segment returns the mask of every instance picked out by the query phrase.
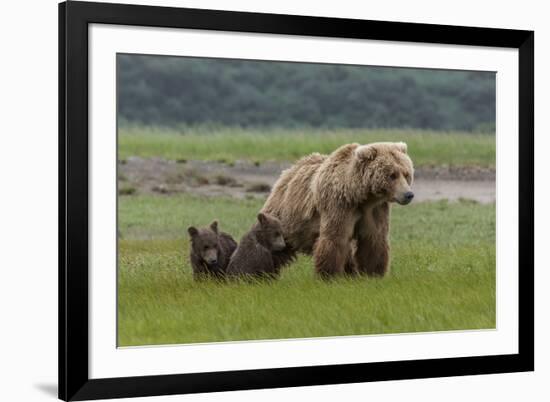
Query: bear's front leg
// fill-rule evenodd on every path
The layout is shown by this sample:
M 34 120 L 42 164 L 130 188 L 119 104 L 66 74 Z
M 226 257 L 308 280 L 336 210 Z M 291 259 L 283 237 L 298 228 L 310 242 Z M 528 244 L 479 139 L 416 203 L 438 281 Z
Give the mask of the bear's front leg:
M 371 276 L 383 276 L 387 274 L 389 270 L 390 253 L 389 238 L 389 230 L 390 208 L 388 204 L 384 204 L 365 210 L 362 219 L 358 224 L 357 239 L 357 250 L 355 256 L 357 269 L 362 273 Z
M 327 215 L 321 216 L 320 229 L 320 233 L 314 247 L 313 254 L 316 272 L 319 275 L 323 278 L 327 278 L 344 273 L 350 252 L 350 245 L 354 224 L 352 214 L 343 214 L 336 216 Z

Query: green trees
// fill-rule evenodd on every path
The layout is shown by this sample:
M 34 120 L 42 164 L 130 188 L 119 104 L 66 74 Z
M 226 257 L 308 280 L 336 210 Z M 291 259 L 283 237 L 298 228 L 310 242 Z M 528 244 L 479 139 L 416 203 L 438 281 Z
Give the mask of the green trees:
M 119 118 L 123 121 L 152 125 L 157 124 L 166 126 L 207 124 L 247 126 L 317 127 L 412 128 L 442 130 L 459 130 L 474 131 L 479 128 L 494 130 L 495 118 L 495 73 L 316 64 L 134 55 L 119 55 L 117 60 L 118 78 L 117 84 Z

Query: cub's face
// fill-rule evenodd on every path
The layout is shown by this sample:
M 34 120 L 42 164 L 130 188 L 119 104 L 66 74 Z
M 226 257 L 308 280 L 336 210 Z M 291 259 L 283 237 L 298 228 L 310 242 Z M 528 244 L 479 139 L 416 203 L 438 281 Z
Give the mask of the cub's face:
M 189 227 L 188 232 L 191 238 L 191 242 L 194 253 L 200 257 L 207 265 L 212 266 L 217 264 L 219 255 L 218 229 L 216 220 L 209 227 L 198 229 L 194 227 Z
M 260 225 L 262 231 L 262 235 L 270 245 L 273 251 L 279 251 L 284 249 L 286 245 L 283 235 L 282 225 L 278 219 L 268 214 L 264 213 L 259 213 L 257 218 Z
M 407 146 L 403 143 L 375 143 L 361 146 L 355 149 L 355 157 L 359 159 L 363 175 L 363 179 L 368 189 L 368 192 L 388 202 L 396 202 L 402 205 L 409 204 L 415 196 L 411 187 L 413 182 L 414 174 L 414 170 L 412 162 L 407 153 Z

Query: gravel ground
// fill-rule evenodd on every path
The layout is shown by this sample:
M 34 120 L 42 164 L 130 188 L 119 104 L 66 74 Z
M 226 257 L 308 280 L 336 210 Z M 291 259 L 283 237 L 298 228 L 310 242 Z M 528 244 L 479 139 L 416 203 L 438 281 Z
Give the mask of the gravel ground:
M 256 197 L 265 197 L 281 172 L 291 164 L 272 162 L 257 164 L 246 161 L 240 161 L 230 164 L 207 161 L 173 161 L 156 158 L 148 159 L 133 157 L 119 163 L 118 176 L 119 194 L 170 194 L 188 192 L 209 196 L 229 196 L 237 198 Z M 415 194 L 415 201 L 468 199 L 483 203 L 491 203 L 495 201 L 495 170 L 489 168 L 467 167 L 423 167 L 416 169 L 413 187 Z

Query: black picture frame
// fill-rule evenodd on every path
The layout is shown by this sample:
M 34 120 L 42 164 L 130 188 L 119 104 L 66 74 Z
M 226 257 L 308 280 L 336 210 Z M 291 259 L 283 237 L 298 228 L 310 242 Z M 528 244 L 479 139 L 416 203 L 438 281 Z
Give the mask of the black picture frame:
M 81 400 L 299 386 L 527 371 L 534 369 L 534 31 L 375 21 L 191 9 L 69 1 L 59 5 L 59 398 L 65 400 Z M 519 286 L 519 342 L 517 354 L 354 364 L 132 377 L 96 379 L 89 379 L 88 320 L 88 212 L 88 27 L 90 23 L 229 31 L 429 43 L 516 48 L 519 52 L 519 150 L 519 257 L 518 264 Z

